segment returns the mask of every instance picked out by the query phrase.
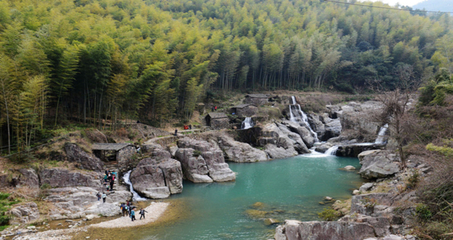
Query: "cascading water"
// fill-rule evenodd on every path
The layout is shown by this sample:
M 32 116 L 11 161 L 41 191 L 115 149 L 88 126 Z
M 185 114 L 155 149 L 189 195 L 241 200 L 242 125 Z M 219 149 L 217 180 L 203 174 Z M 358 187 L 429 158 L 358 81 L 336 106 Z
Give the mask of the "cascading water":
M 338 146 L 332 146 L 334 147 L 330 147 L 325 153 L 325 155 L 336 155 L 336 151 L 338 150 Z
M 388 124 L 386 124 L 382 127 L 381 127 L 377 137 L 375 141 L 375 144 L 384 144 L 385 136 L 385 134 L 388 128 Z
M 137 192 L 135 192 L 129 178 L 131 173 L 131 170 L 127 172 L 123 177 L 124 182 L 130 186 L 130 191 L 133 195 L 133 201 L 146 201 L 149 199 L 141 197 Z
M 289 105 L 290 115 L 290 121 L 300 124 L 302 126 L 306 126 L 311 133 L 315 139 L 315 142 L 319 142 L 319 140 L 316 132 L 314 132 L 309 123 L 307 115 L 303 112 L 299 104 L 297 104 L 294 96 L 292 96 L 292 103 L 293 104 Z
M 243 121 L 241 125 L 241 129 L 248 129 L 254 126 L 254 124 L 251 117 L 246 117 L 244 121 Z

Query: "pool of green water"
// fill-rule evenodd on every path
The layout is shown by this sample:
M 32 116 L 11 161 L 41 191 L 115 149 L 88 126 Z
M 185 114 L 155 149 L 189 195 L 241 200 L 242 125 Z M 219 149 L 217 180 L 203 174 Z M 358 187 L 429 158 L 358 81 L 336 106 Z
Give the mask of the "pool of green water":
M 349 165 L 360 167 L 358 158 L 341 158 L 333 156 L 323 156 L 302 155 L 291 158 L 250 164 L 229 163 L 231 169 L 237 173 L 236 181 L 228 183 L 196 184 L 185 182 L 182 194 L 172 196 L 171 198 L 182 200 L 187 208 L 183 219 L 155 228 L 145 229 L 138 239 L 169 239 L 173 240 L 188 239 L 268 239 L 273 236 L 276 225 L 267 225 L 266 219 L 272 218 L 282 222 L 286 219 L 295 219 L 304 221 L 313 220 L 319 220 L 317 213 L 323 210 L 327 205 L 320 205 L 326 195 L 336 199 L 345 199 L 350 197 L 352 190 L 361 184 L 360 176 L 355 171 L 350 172 L 339 169 Z

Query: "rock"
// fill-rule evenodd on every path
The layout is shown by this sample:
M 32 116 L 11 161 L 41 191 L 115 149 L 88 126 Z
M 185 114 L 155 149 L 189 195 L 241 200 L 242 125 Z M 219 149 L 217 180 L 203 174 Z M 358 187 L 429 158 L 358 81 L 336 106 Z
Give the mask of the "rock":
M 336 119 L 326 118 L 325 120 L 324 118 L 325 126 L 325 131 L 324 138 L 330 138 L 339 136 L 341 134 L 342 128 L 341 124 L 340 119 Z
M 375 101 L 366 101 L 368 102 L 360 103 L 350 102 L 346 105 L 341 105 L 341 111 L 337 111 L 337 114 L 341 121 L 343 131 L 347 131 L 355 135 L 361 136 L 367 138 L 366 141 L 373 141 L 376 139 L 381 123 L 373 121 L 373 116 L 378 112 L 380 112 L 383 106 L 382 103 Z
M 35 220 L 39 218 L 41 216 L 40 215 L 37 204 L 33 202 L 27 202 L 29 203 L 25 203 L 18 205 L 17 205 L 7 212 L 15 217 L 9 222 L 12 224 L 23 223 L 27 223 Z
M 85 152 L 77 145 L 73 143 L 66 143 L 64 148 L 67 156 L 68 161 L 72 162 L 76 162 L 78 167 L 82 169 L 84 169 L 96 171 L 103 171 L 104 169 L 104 163 L 98 158 Z
M 196 182 L 205 182 L 214 181 L 218 182 L 233 181 L 236 177 L 234 173 L 225 162 L 222 150 L 217 145 L 213 140 L 209 142 L 202 140 L 197 140 L 188 138 L 184 138 L 178 140 L 178 146 L 179 148 L 176 153 L 176 157 L 181 163 L 185 177 L 191 181 Z
M 277 147 L 276 145 L 272 144 L 267 144 L 265 147 L 265 151 L 269 156 L 270 159 L 281 159 L 290 157 L 298 155 L 297 154 L 296 150 L 290 151 L 282 147 Z
M 359 195 L 360 193 L 360 191 L 356 189 L 357 190 L 353 190 L 352 194 L 355 195 Z
M 32 188 L 39 188 L 39 178 L 35 170 L 33 169 L 20 169 L 18 170 L 17 170 L 20 174 L 18 181 L 21 186 L 26 186 Z M 15 186 L 18 187 L 20 186 Z
M 234 162 L 252 162 L 267 161 L 267 154 L 263 151 L 252 147 L 248 144 L 235 141 L 234 139 L 226 135 L 222 134 L 218 138 L 219 147 L 224 151 L 226 160 Z
M 131 173 L 130 180 L 135 190 L 149 198 L 157 199 L 162 198 L 166 198 L 173 194 L 181 193 L 183 188 L 182 181 L 183 176 L 182 172 L 181 163 L 178 161 L 170 158 L 170 154 L 163 150 L 165 152 L 157 151 L 153 151 L 160 157 L 154 158 L 144 158 Z
M 89 220 L 93 220 L 96 216 L 97 215 L 90 214 L 88 215 L 86 215 L 86 219 Z
M 374 183 L 366 183 L 362 185 L 359 189 L 359 190 L 363 192 L 368 191 L 374 186 Z
M 392 176 L 399 172 L 399 159 L 396 154 L 392 153 L 388 151 L 376 150 L 369 150 L 371 151 L 366 151 L 359 154 L 359 159 L 362 166 L 359 172 L 363 178 L 369 179 L 384 178 Z
M 286 128 L 292 132 L 297 133 L 301 138 L 305 144 L 307 148 L 311 148 L 314 144 L 315 143 L 315 139 L 311 132 L 310 131 L 306 126 L 301 126 L 297 123 L 289 121 L 282 121 L 282 123 Z
M 116 153 L 116 159 L 118 163 L 119 171 L 120 172 L 126 172 L 129 170 L 134 168 L 137 163 L 132 157 L 137 153 L 135 146 L 131 145 L 130 145 L 123 148 Z M 143 147 L 142 146 L 142 151 L 144 151 Z
M 351 202 L 351 214 L 354 213 L 369 215 L 375 211 L 375 206 L 381 205 L 390 206 L 393 204 L 392 196 L 391 194 L 383 193 L 372 193 L 370 194 L 365 194 L 353 196 Z
M 102 175 L 101 173 L 93 172 L 84 172 L 84 173 L 76 171 L 71 171 L 67 169 L 59 168 L 52 168 L 50 169 L 44 169 L 40 171 L 40 176 L 41 186 L 47 184 L 54 188 L 57 187 L 67 187 L 84 186 L 97 188 L 101 187 L 100 178 L 101 180 Z
M 320 120 L 318 115 L 314 114 L 309 114 L 309 118 L 308 119 L 313 131 L 317 133 L 318 138 L 320 141 L 324 141 L 328 139 L 326 138 L 325 137 L 325 133 L 326 131 L 324 123 Z
M 280 223 L 281 222 L 277 220 L 272 218 L 268 218 L 264 220 L 264 224 L 267 225 L 272 225 Z
M 289 130 L 289 128 L 285 125 L 281 123 L 278 123 L 277 126 L 279 129 L 279 141 L 282 141 L 282 145 L 285 149 L 293 147 L 299 154 L 308 153 L 310 152 L 308 148 L 305 144 L 300 135 Z M 276 143 L 279 144 L 279 142 Z
M 34 229 L 32 230 L 36 229 L 36 226 L 28 226 L 27 229 Z
M 340 145 L 337 150 L 336 154 L 337 156 L 346 157 L 357 157 L 360 153 L 369 150 L 373 150 L 382 149 L 386 146 L 382 144 L 366 143 L 353 143 L 347 142 L 349 143 L 339 144 Z
M 327 197 L 326 195 L 325 200 L 330 201 L 332 201 L 334 199 L 328 196 Z
M 61 219 L 66 219 L 85 218 L 88 214 L 96 215 L 101 214 L 105 215 L 103 208 L 101 208 L 98 212 L 97 207 L 104 203 L 101 201 L 97 201 L 96 193 L 99 191 L 89 187 L 69 187 L 65 188 L 59 188 L 49 189 L 44 192 L 47 196 L 44 200 L 56 206 L 50 210 L 50 219 L 54 220 Z M 132 195 L 129 191 L 117 191 L 113 192 L 107 192 L 106 204 L 112 204 L 115 208 L 119 209 L 119 203 L 131 199 Z
M 107 217 L 115 216 L 120 214 L 121 212 L 120 208 L 118 203 L 103 203 L 100 201 L 88 208 L 85 212 L 86 214 L 93 215 L 99 215 Z
M 356 168 L 352 166 L 348 165 L 349 166 L 345 166 L 344 169 L 348 171 L 356 170 Z
M 327 222 L 312 221 L 308 222 L 302 222 L 294 220 L 286 220 L 284 226 L 277 228 L 276 233 L 274 236 L 275 240 L 317 239 L 334 239 L 339 240 L 362 239 L 370 237 L 375 237 L 374 233 L 374 229 L 370 224 L 366 223 L 338 222 L 339 221 Z

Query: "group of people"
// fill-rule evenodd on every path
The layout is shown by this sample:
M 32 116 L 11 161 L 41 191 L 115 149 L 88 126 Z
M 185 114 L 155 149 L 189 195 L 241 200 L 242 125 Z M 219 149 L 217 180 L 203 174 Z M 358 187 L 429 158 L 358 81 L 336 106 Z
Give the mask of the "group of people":
M 128 201 L 125 203 L 121 203 L 120 207 L 122 212 L 122 215 L 124 216 L 128 216 L 131 218 L 131 222 L 132 221 L 136 220 L 135 215 L 135 211 L 136 207 L 131 205 L 132 204 Z M 139 211 L 140 217 L 140 221 L 142 218 L 145 219 L 145 214 L 147 211 L 142 208 Z
M 107 191 L 113 191 L 113 188 L 115 180 L 117 176 L 116 175 L 117 173 L 112 170 L 113 171 L 106 170 L 103 179 L 103 184 Z

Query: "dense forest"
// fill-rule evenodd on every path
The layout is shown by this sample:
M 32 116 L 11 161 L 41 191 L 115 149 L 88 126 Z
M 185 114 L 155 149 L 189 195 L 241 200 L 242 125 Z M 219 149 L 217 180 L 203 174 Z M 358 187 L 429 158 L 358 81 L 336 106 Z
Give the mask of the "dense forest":
M 315 0 L 195 0 L 191 1 L 175 0 L 160 1 L 154 0 L 0 0 L 0 92 L 2 133 L 4 141 L 15 142 L 20 147 L 29 147 L 45 128 L 56 127 L 70 119 L 101 126 L 101 119 L 137 118 L 158 124 L 174 117 L 189 118 L 198 102 L 210 97 L 214 91 L 253 91 L 283 89 L 311 91 L 316 90 L 335 90 L 353 93 L 367 90 L 368 82 L 377 83 L 390 90 L 400 87 L 402 82 L 418 83 L 432 77 L 441 67 L 453 72 L 453 19 L 447 14 L 432 14 L 373 7 L 390 7 L 381 3 L 367 3 L 370 7 Z

